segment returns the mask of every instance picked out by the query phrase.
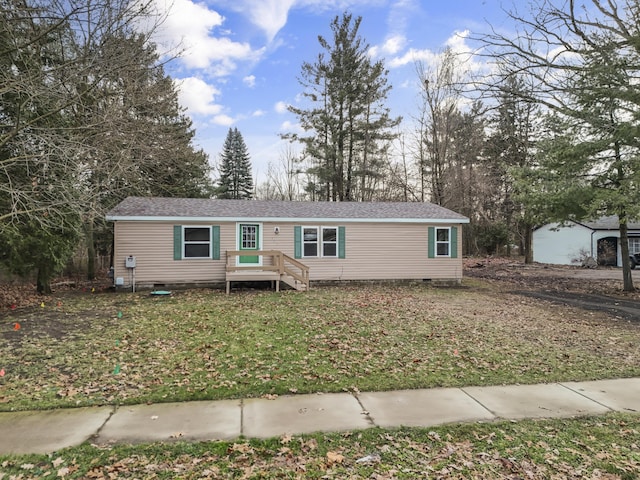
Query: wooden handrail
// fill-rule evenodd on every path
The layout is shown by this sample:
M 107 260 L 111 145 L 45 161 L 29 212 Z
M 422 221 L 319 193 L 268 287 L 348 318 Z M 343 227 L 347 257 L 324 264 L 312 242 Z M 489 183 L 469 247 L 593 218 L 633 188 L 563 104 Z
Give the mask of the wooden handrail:
M 282 257 L 284 261 L 290 263 L 301 271 L 301 275 L 286 266 L 283 261 L 283 266 L 284 272 L 291 276 L 297 280 L 303 283 L 309 288 L 309 267 L 305 265 L 297 260 L 283 253 Z
M 257 250 L 253 251 L 239 250 L 227 250 L 226 271 L 229 272 L 254 271 L 278 272 L 281 276 L 285 274 L 302 283 L 309 289 L 310 285 L 309 278 L 309 267 L 296 259 L 277 250 Z M 239 256 L 253 256 L 272 257 L 272 265 L 237 265 L 234 258 Z

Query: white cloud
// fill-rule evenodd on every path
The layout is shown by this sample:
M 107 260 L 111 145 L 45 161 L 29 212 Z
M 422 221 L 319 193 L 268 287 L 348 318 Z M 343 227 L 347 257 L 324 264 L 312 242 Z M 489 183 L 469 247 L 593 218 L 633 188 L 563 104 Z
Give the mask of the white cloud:
M 224 126 L 229 126 L 233 124 L 235 120 L 231 117 L 227 115 L 223 114 L 219 115 L 215 115 L 213 118 L 213 123 L 217 125 Z
M 382 47 L 384 52 L 390 54 L 395 54 L 404 48 L 407 42 L 406 36 L 398 34 L 390 37 L 386 40 Z
M 390 5 L 389 14 L 387 21 L 391 30 L 397 34 L 405 31 L 412 18 L 420 9 L 420 3 L 416 0 L 396 0 Z
M 348 11 L 352 6 L 361 5 L 383 5 L 388 0 L 235 0 L 230 6 L 240 13 L 246 13 L 252 23 L 260 28 L 266 35 L 268 42 L 272 41 L 280 30 L 286 25 L 288 18 L 289 11 L 294 7 L 299 8 L 309 8 L 315 11 L 321 12 L 326 11 Z
M 465 64 L 468 69 L 473 70 L 478 70 L 484 68 L 483 64 L 474 61 L 474 53 L 472 48 L 468 45 L 467 40 L 469 35 L 469 31 L 455 31 L 446 41 L 444 46 L 450 49 L 452 53 L 458 57 L 459 61 Z M 427 65 L 437 65 L 442 52 L 435 52 L 429 49 L 417 49 L 411 48 L 402 55 L 392 58 L 387 65 L 391 68 L 397 68 L 417 62 L 423 62 Z
M 454 53 L 471 53 L 471 49 L 466 43 L 467 38 L 468 38 L 470 33 L 467 29 L 463 31 L 455 31 L 453 35 L 446 41 L 446 45 L 451 48 Z
M 283 122 L 281 125 L 279 130 L 283 132 L 300 133 L 304 133 L 304 129 L 302 127 L 299 123 L 295 123 L 287 120 L 287 121 Z
M 287 112 L 288 110 L 288 105 L 287 103 L 283 101 L 280 101 L 275 104 L 274 109 L 277 113 L 282 114 Z
M 153 40 L 167 50 L 180 52 L 179 60 L 188 68 L 210 69 L 209 73 L 216 76 L 224 76 L 235 70 L 237 61 L 254 60 L 262 54 L 263 50 L 253 51 L 248 43 L 235 42 L 217 32 L 218 36 L 214 36 L 215 29 L 220 30 L 225 20 L 218 12 L 211 10 L 203 3 L 195 3 L 191 0 L 154 0 L 158 14 L 165 19 L 158 29 L 154 31 Z
M 439 55 L 428 49 L 420 50 L 411 48 L 401 56 L 392 58 L 387 64 L 390 68 L 396 68 L 404 66 L 408 64 L 413 64 L 418 61 L 422 61 L 430 65 L 435 63 Z
M 188 77 L 176 81 L 178 88 L 178 93 L 180 104 L 185 107 L 190 115 L 218 115 L 222 110 L 221 105 L 215 103 L 215 97 L 220 94 L 219 90 L 200 79 L 195 77 Z
M 255 85 L 256 81 L 256 77 L 253 75 L 248 75 L 250 76 L 245 76 L 243 79 L 243 83 L 249 87 L 249 88 L 253 88 Z
M 296 2 L 296 0 L 245 0 L 244 2 L 248 10 L 251 21 L 256 25 L 262 29 L 265 33 L 269 42 L 273 40 L 276 35 L 286 24 L 288 17 L 288 13 L 291 8 Z
M 401 34 L 397 34 L 391 36 L 386 39 L 384 43 L 380 46 L 374 46 L 369 49 L 369 54 L 372 58 L 376 58 L 382 56 L 386 54 L 391 55 L 395 55 L 405 47 L 407 40 L 405 36 Z
M 252 117 L 261 117 L 267 114 L 266 113 L 264 110 L 257 110 L 252 113 Z

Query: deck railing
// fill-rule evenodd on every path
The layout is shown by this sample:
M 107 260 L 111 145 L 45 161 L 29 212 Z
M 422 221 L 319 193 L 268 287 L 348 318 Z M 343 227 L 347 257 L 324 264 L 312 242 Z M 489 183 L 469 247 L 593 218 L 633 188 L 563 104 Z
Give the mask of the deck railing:
M 230 250 L 226 252 L 226 269 L 227 291 L 229 291 L 229 281 L 245 281 L 264 280 L 283 281 L 299 290 L 297 281 L 304 286 L 304 289 L 308 290 L 310 286 L 309 275 L 309 267 L 297 260 L 277 250 L 259 250 L 255 251 L 237 250 Z M 239 263 L 236 258 L 244 256 L 258 256 L 262 257 L 262 261 L 260 265 L 250 265 Z

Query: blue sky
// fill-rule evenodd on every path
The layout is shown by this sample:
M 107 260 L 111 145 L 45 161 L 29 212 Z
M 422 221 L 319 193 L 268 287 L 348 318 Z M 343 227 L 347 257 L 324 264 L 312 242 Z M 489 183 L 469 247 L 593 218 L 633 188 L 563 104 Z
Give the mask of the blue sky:
M 160 9 L 168 12 L 167 18 L 154 38 L 162 50 L 180 45 L 183 54 L 167 63 L 166 70 L 178 83 L 181 103 L 193 121 L 197 132 L 196 143 L 210 155 L 212 161 L 217 160 L 229 127 L 237 127 L 247 143 L 257 183 L 265 182 L 268 162 L 278 162 L 286 147 L 279 134 L 297 129 L 296 118 L 285 110 L 287 104 L 297 104 L 302 88 L 298 82 L 303 61 L 313 62 L 322 50 L 317 39 L 319 34 L 331 41 L 330 21 L 346 11 L 362 18 L 359 34 L 371 48 L 370 55 L 385 60 L 392 89 L 388 103 L 393 115 L 404 117 L 403 128 L 410 128 L 411 116 L 417 114 L 417 80 L 414 61 L 432 62 L 447 44 L 459 52 L 471 49 L 464 32 L 486 32 L 488 22 L 499 28 L 506 20 L 499 0 L 154 0 Z

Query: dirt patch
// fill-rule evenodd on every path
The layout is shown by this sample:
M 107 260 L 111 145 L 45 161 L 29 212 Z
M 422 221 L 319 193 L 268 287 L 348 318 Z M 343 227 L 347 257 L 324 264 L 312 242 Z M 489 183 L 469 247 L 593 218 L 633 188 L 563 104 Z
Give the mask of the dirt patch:
M 560 266 L 541 264 L 525 264 L 520 260 L 497 258 L 489 259 L 471 259 L 465 260 L 464 276 L 474 278 L 482 278 L 509 292 L 558 304 L 581 308 L 586 310 L 602 312 L 619 318 L 640 323 L 640 291 L 623 292 L 622 272 L 620 268 L 609 268 L 605 267 L 593 269 L 570 266 Z M 632 273 L 634 285 L 640 287 L 640 271 L 635 269 Z
M 592 311 L 605 312 L 618 318 L 635 322 L 640 322 L 640 304 L 636 301 L 628 301 L 600 295 L 583 294 L 574 292 L 546 292 L 522 291 L 520 292 L 514 292 L 531 298 L 535 298 L 551 302 L 557 304 L 576 307 Z
M 71 314 L 67 313 L 61 308 L 42 309 L 30 308 L 21 310 L 19 316 L 8 314 L 4 317 L 3 322 L 6 328 L 0 329 L 0 338 L 11 342 L 15 347 L 19 347 L 24 338 L 37 339 L 47 337 L 57 340 L 61 340 L 69 336 L 89 330 L 95 326 L 90 320 L 94 321 L 95 312 L 75 312 Z
M 34 283 L 24 282 L 11 282 L 0 284 L 0 314 L 10 311 L 40 306 L 44 302 L 46 306 L 56 303 L 62 298 L 72 295 L 80 295 L 90 293 L 105 293 L 111 291 L 111 285 L 108 279 L 104 278 L 93 281 L 83 281 L 66 278 L 60 278 L 52 282 L 52 290 L 54 292 L 50 295 L 44 295 L 38 294 Z

